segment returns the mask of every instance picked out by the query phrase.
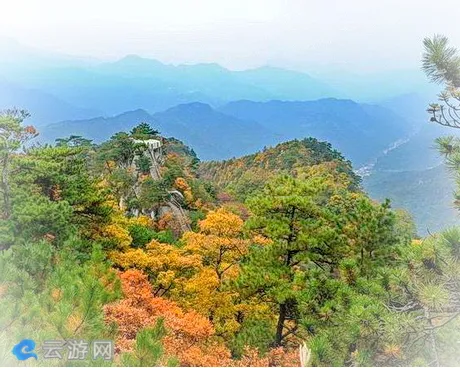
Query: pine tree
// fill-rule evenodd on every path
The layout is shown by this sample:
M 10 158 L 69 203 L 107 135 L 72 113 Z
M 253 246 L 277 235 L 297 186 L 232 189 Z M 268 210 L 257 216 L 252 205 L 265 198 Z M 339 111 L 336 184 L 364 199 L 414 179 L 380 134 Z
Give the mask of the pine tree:
M 379 327 L 379 319 L 387 313 L 381 301 L 385 294 L 385 285 L 381 278 L 387 266 L 396 265 L 400 247 L 407 244 L 407 235 L 403 236 L 397 230 L 395 219 L 387 203 L 380 205 L 373 202 L 361 193 L 350 192 L 346 177 L 325 171 L 320 167 L 313 167 L 304 177 L 294 178 L 286 176 L 280 177 L 267 184 L 263 192 L 247 201 L 252 214 L 247 224 L 249 230 L 267 240 L 259 244 L 254 244 L 248 259 L 243 264 L 238 284 L 243 296 L 258 295 L 259 300 L 271 306 L 271 311 L 276 317 L 276 324 L 264 327 L 265 331 L 272 331 L 271 346 L 298 344 L 304 338 L 313 354 L 315 364 L 340 365 L 351 359 L 350 354 L 359 345 L 364 353 L 374 341 L 381 339 L 380 333 L 370 339 Z M 260 336 L 266 336 L 266 332 L 262 332 L 262 322 L 253 325 Z M 361 325 L 361 318 L 368 319 L 368 326 Z M 343 337 L 338 341 L 334 339 L 334 335 Z M 371 356 L 362 362 L 370 362 Z M 333 327 L 343 324 L 343 328 Z
M 11 215 L 10 180 L 10 175 L 11 163 L 14 153 L 18 150 L 28 141 L 36 136 L 37 136 L 37 131 L 31 126 L 22 127 L 22 123 L 29 115 L 27 111 L 14 109 L 16 110 L 7 110 L 0 113 L 0 168 L 1 172 L 0 189 L 3 201 L 2 206 L 2 218 L 7 218 Z
M 160 133 L 159 131 L 152 128 L 148 123 L 144 122 L 143 122 L 134 127 L 131 131 L 131 136 L 136 139 L 139 139 L 144 140 L 153 138 L 159 135 Z
M 164 350 L 162 344 L 162 339 L 166 336 L 166 331 L 164 325 L 164 320 L 159 318 L 153 328 L 146 328 L 139 331 L 136 336 L 134 351 L 129 353 L 124 353 L 121 358 L 123 366 L 138 367 L 155 366 L 159 366 L 164 359 Z M 176 365 L 174 360 L 170 358 L 168 366 Z
M 409 321 L 404 324 L 411 326 L 401 329 L 401 349 L 405 351 L 409 364 L 426 364 L 432 366 L 455 366 L 460 364 L 460 360 L 456 351 L 456 342 L 460 337 L 459 331 L 460 321 L 460 229 L 452 228 L 439 234 L 433 235 L 422 241 L 414 241 L 404 254 L 407 267 L 403 272 L 399 274 L 396 292 L 388 306 L 393 313 L 399 315 L 399 319 Z

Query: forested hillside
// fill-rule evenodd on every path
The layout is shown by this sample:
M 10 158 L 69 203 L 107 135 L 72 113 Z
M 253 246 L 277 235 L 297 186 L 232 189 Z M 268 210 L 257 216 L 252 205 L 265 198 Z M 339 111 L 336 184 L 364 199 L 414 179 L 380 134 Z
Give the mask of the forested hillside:
M 460 336 L 458 327 L 459 235 L 457 229 L 422 240 L 414 238 L 414 227 L 407 214 L 392 210 L 390 203 L 373 201 L 362 191 L 349 163 L 327 143 L 311 139 L 289 142 L 237 160 L 200 164 L 193 150 L 176 139 L 163 137 L 153 125 L 135 123 L 130 132 L 120 132 L 98 145 L 80 136 L 59 139 L 54 145 L 27 145 L 38 134 L 35 128 L 27 125 L 27 114 L 19 110 L 5 111 L 0 118 L 1 191 L 0 334 L 2 363 L 13 365 L 10 347 L 26 336 L 40 345 L 46 340 L 115 340 L 115 357 L 111 362 L 84 360 L 77 363 L 88 365 L 264 366 L 403 365 L 458 364 L 455 347 Z M 61 361 L 30 360 L 34 365 L 75 364 L 65 355 Z M 235 197 L 232 201 L 221 200 L 232 190 Z
M 0 29 L 0 367 L 460 367 L 460 50 L 439 32 L 446 32 L 460 47 L 459 16 L 454 0 L 321 1 L 277 0 L 165 0 L 95 1 L 24 0 L 2 2 Z
M 279 144 L 275 147 L 267 148 L 260 152 L 239 158 L 223 161 L 202 162 L 199 167 L 200 177 L 211 182 L 222 191 L 234 196 L 242 202 L 251 194 L 262 189 L 268 180 L 282 174 L 287 174 L 293 176 L 302 175 L 309 167 L 320 164 L 327 166 L 349 178 L 351 188 L 359 188 L 361 178 L 353 173 L 351 162 L 345 160 L 339 152 L 333 149 L 329 143 L 317 141 L 314 137 L 301 140 L 295 140 Z

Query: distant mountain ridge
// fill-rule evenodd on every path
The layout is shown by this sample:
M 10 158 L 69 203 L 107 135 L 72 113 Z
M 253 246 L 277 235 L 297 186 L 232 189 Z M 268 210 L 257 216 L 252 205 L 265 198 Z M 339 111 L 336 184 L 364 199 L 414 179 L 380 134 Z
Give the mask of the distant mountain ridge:
M 0 78 L 25 90 L 33 90 L 53 97 L 69 106 L 69 113 L 58 118 L 39 109 L 35 112 L 43 116 L 39 123 L 43 125 L 65 120 L 80 118 L 72 113 L 72 106 L 91 111 L 97 111 L 99 115 L 111 116 L 142 108 L 150 113 L 161 111 L 179 104 L 199 101 L 217 107 L 232 101 L 245 99 L 264 102 L 272 100 L 301 101 L 333 97 L 374 102 L 378 99 L 391 98 L 399 94 L 416 92 L 437 95 L 432 93 L 433 88 L 420 70 L 404 71 L 395 70 L 371 74 L 359 74 L 336 70 L 319 66 L 307 72 L 272 66 L 263 66 L 253 69 L 238 71 L 229 70 L 215 63 L 174 65 L 163 63 L 157 60 L 136 55 L 128 55 L 115 61 L 105 62 L 93 58 L 59 54 L 23 45 L 13 40 L 0 37 Z M 0 101 L 0 109 L 10 107 L 7 103 L 30 110 L 29 102 L 12 94 L 11 99 Z M 9 90 L 0 84 L 0 94 L 8 94 Z M 57 102 L 56 108 L 61 109 L 65 105 Z M 46 110 L 53 110 L 52 104 Z
M 98 142 L 102 142 L 117 132 L 129 130 L 141 122 L 147 122 L 160 131 L 163 136 L 178 138 L 193 148 L 201 159 L 223 159 L 255 151 L 278 140 L 277 136 L 256 122 L 246 122 L 215 110 L 209 105 L 201 103 L 191 103 L 189 104 L 182 104 L 158 113 L 150 114 L 146 111 L 141 109 L 131 111 L 112 117 L 101 117 L 85 120 L 64 121 L 59 123 L 52 124 L 42 129 L 39 140 L 43 142 L 53 143 L 55 139 L 72 135 L 80 135 Z
M 130 55 L 114 62 L 84 63 L 78 60 L 72 63 L 64 57 L 60 66 L 58 57 L 51 57 L 47 65 L 42 65 L 42 53 L 27 49 L 23 50 L 18 46 L 17 55 L 21 62 L 17 65 L 10 59 L 0 63 L 0 77 L 27 89 L 34 89 L 55 96 L 71 105 L 87 109 L 100 111 L 103 115 L 114 115 L 141 108 L 151 113 L 158 112 L 182 103 L 201 102 L 217 106 L 239 99 L 246 99 L 264 101 L 275 99 L 298 100 L 314 99 L 336 95 L 337 91 L 321 81 L 304 73 L 271 67 L 264 67 L 243 71 L 233 71 L 216 64 L 176 65 L 164 64 L 156 60 Z M 33 62 L 35 52 L 40 62 L 36 68 Z M 31 62 L 24 64 L 24 54 Z
M 250 153 L 278 140 L 276 135 L 259 123 L 242 120 L 215 110 L 209 105 L 201 103 L 192 103 L 175 106 L 165 111 L 153 114 L 153 118 L 160 130 L 170 136 L 178 137 L 186 142 L 189 146 L 194 147 L 199 157 L 205 160 L 216 158 L 228 158 Z
M 390 111 L 376 106 L 359 104 L 350 100 L 323 99 L 314 101 L 271 101 L 264 103 L 248 101 L 237 101 L 216 109 L 207 104 L 197 102 L 177 105 L 164 111 L 151 114 L 141 109 L 128 112 L 113 117 L 74 121 L 65 121 L 45 127 L 42 131 L 42 141 L 51 142 L 58 138 L 72 134 L 82 135 L 98 142 L 108 138 L 116 132 L 130 129 L 142 120 L 150 123 L 165 135 L 176 137 L 195 149 L 201 160 L 226 159 L 252 153 L 266 146 L 297 138 L 313 137 L 330 142 L 358 167 L 377 156 L 396 140 L 407 133 L 406 122 Z
M 0 79 L 0 110 L 14 107 L 27 109 L 31 116 L 28 122 L 38 127 L 44 126 L 52 122 L 68 119 L 86 119 L 101 113 L 97 110 L 85 109 L 71 104 L 43 91 L 32 89 L 28 89 L 7 81 Z
M 390 110 L 376 105 L 360 104 L 350 100 L 329 98 L 312 101 L 280 101 L 258 102 L 245 100 L 232 102 L 220 108 L 220 111 L 244 120 L 255 121 L 274 132 L 282 135 L 286 140 L 311 136 L 329 142 L 349 159 L 358 167 L 377 156 L 395 141 L 409 134 L 411 127 L 407 121 Z

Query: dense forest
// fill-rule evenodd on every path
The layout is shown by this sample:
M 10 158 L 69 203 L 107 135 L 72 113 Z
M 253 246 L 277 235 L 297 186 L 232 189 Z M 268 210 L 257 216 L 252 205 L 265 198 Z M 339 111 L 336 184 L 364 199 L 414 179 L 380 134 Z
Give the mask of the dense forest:
M 375 203 L 361 190 L 359 178 L 351 171 L 351 164 L 328 144 L 311 139 L 290 142 L 235 161 L 201 164 L 193 151 L 174 138 L 167 139 L 147 124 L 139 124 L 130 132 L 121 132 L 99 146 L 79 136 L 58 140 L 55 145 L 35 146 L 26 143 L 39 133 L 26 123 L 27 112 L 15 110 L 2 114 L 2 220 L 1 289 L 2 293 L 1 346 L 9 346 L 24 335 L 39 341 L 60 338 L 112 339 L 116 341 L 115 364 L 204 366 L 291 365 L 306 365 L 393 365 L 430 364 L 435 360 L 447 366 L 456 362 L 452 347 L 460 337 L 454 317 L 458 314 L 459 251 L 460 231 L 453 230 L 424 239 L 414 239 L 414 228 L 408 214 L 392 210 L 389 202 Z M 8 350 L 1 353 L 8 363 Z
M 460 336 L 460 228 L 455 228 L 419 239 L 409 213 L 392 209 L 390 201 L 375 202 L 362 190 L 361 181 L 345 158 L 328 143 L 312 138 L 287 142 L 238 159 L 201 163 L 194 150 L 173 137 L 163 137 L 156 127 L 140 121 L 130 132 L 120 132 L 98 145 L 80 135 L 58 139 L 55 144 L 38 145 L 33 140 L 40 132 L 27 124 L 28 112 L 15 109 L 0 114 L 0 230 L 0 361 L 5 365 L 18 365 L 10 349 L 25 336 L 40 345 L 49 340 L 61 340 L 67 344 L 75 339 L 115 341 L 114 361 L 85 359 L 26 360 L 25 365 L 211 366 L 456 366 L 459 362 L 457 349 Z M 444 101 L 459 97 L 453 89 L 460 86 L 460 59 L 451 53 L 446 55 L 446 39 L 426 40 L 427 53 L 424 66 L 431 77 L 452 83 Z M 454 173 L 459 171 L 460 141 L 443 137 L 437 143 Z M 441 106 L 432 104 L 433 121 L 453 126 L 456 121 L 444 121 Z

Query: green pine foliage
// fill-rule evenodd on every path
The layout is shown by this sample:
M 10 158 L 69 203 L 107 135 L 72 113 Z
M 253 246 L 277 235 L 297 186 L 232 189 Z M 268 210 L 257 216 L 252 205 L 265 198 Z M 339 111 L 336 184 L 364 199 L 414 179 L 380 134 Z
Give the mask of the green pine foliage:
M 199 319 L 202 336 L 195 339 L 211 353 L 215 347 L 225 364 L 282 364 L 285 356 L 298 356 L 299 346 L 305 346 L 310 366 L 355 366 L 458 365 L 457 343 L 460 338 L 460 230 L 455 228 L 422 240 L 414 238 L 414 227 L 409 215 L 392 209 L 389 202 L 377 203 L 364 194 L 349 162 L 328 144 L 312 139 L 289 142 L 240 159 L 200 164 L 194 152 L 175 139 L 164 139 L 145 123 L 128 133 L 120 133 L 98 146 L 80 136 L 59 140 L 55 146 L 19 147 L 37 132 L 21 126 L 25 113 L 11 112 L 0 117 L 0 134 L 10 143 L 0 146 L 1 173 L 0 266 L 0 358 L 5 365 L 18 365 L 9 348 L 26 336 L 39 344 L 48 339 L 106 339 L 119 341 L 124 326 L 140 323 L 141 327 L 123 340 L 132 350 L 117 352 L 114 362 L 29 361 L 38 365 L 127 365 L 131 366 L 180 365 L 179 354 L 168 354 L 168 337 L 177 343 Z M 231 227 L 203 221 L 216 206 L 216 198 L 222 198 L 225 190 L 237 199 L 242 218 L 227 216 L 239 230 L 234 233 Z M 171 199 L 171 191 L 181 198 L 193 231 L 179 240 L 170 215 L 156 216 Z M 164 154 L 160 163 L 161 179 L 150 178 L 150 162 L 139 160 L 144 148 L 132 139 L 162 138 Z M 232 318 L 215 328 L 218 320 L 225 321 L 227 309 L 205 315 L 188 300 L 191 288 L 194 294 L 208 289 L 215 301 L 221 297 Z M 130 268 L 139 263 L 152 284 L 168 283 L 162 296 L 140 282 L 135 270 L 123 280 L 132 283 L 130 291 L 121 291 L 119 274 L 126 267 L 115 262 L 114 254 Z M 142 301 L 149 308 L 171 308 L 153 323 L 136 305 Z M 116 304 L 126 324 L 108 323 L 104 311 Z M 226 272 L 214 290 L 201 282 L 213 281 L 215 259 Z M 453 141 L 439 142 L 454 165 Z M 151 322 L 145 327 L 136 318 Z
M 262 192 L 248 200 L 248 205 L 253 215 L 247 222 L 248 230 L 272 240 L 270 245 L 255 246 L 243 266 L 238 283 L 244 295 L 259 295 L 261 299 L 269 301 L 276 319 L 276 325 L 272 326 L 271 346 L 289 345 L 290 337 L 295 336 L 306 341 L 313 354 L 314 365 L 340 365 L 361 360 L 359 364 L 372 365 L 376 358 L 375 346 L 382 342 L 381 321 L 388 313 L 382 302 L 386 297 L 386 287 L 388 266 L 398 267 L 400 248 L 408 246 L 408 238 L 401 237 L 396 225 L 395 217 L 387 203 L 377 204 L 362 194 L 349 191 L 348 182 L 319 171 L 319 173 L 309 172 L 304 177 L 296 178 L 281 176 L 268 183 Z
M 0 307 L 3 311 L 1 319 L 1 330 L 5 345 L 11 347 L 26 336 L 40 345 L 46 340 L 55 340 L 84 339 L 88 341 L 98 339 L 113 339 L 117 326 L 108 326 L 104 323 L 103 306 L 120 296 L 119 283 L 115 274 L 107 263 L 100 247 L 94 247 L 90 259 L 82 262 L 72 248 L 74 239 L 70 239 L 58 252 L 52 245 L 44 241 L 32 244 L 15 245 L 1 255 L 0 264 L 2 268 L 1 283 L 6 286 L 5 294 L 0 301 Z M 17 364 L 10 355 L 8 360 L 9 364 Z M 41 361 L 40 364 L 47 365 L 51 362 Z
M 153 328 L 147 328 L 143 329 L 137 333 L 135 347 L 133 352 L 123 354 L 121 358 L 123 366 L 135 367 L 158 366 L 161 360 L 164 356 L 164 350 L 161 342 L 162 338 L 166 335 L 166 331 L 163 320 L 159 319 Z M 177 360 L 173 357 L 168 358 L 168 366 L 178 366 Z

